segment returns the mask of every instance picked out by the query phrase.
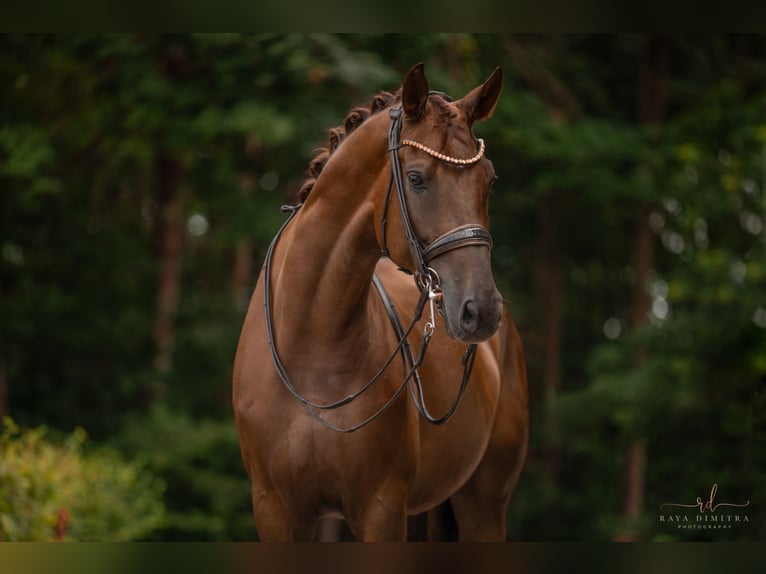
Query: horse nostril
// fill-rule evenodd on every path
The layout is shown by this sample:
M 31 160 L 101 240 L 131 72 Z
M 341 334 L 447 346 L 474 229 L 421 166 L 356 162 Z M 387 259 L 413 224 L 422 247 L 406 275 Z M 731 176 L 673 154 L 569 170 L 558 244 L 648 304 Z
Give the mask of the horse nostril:
M 478 326 L 478 319 L 479 317 L 478 310 L 475 303 L 472 299 L 470 299 L 464 303 L 461 314 L 461 325 L 464 331 L 470 333 L 475 331 Z

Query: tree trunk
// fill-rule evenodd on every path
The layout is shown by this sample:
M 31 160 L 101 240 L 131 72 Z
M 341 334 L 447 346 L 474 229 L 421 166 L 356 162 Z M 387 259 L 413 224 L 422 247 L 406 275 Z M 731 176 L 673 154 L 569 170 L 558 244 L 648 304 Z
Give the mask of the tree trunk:
M 542 285 L 544 308 L 544 356 L 543 377 L 546 437 L 545 454 L 545 480 L 551 488 L 556 485 L 558 478 L 558 458 L 559 420 L 556 408 L 556 401 L 561 383 L 561 333 L 562 329 L 561 310 L 562 295 L 560 250 L 557 229 L 558 207 L 558 194 L 548 191 L 540 200 L 542 257 Z
M 177 310 L 180 290 L 183 250 L 185 235 L 183 204 L 183 195 L 181 187 L 182 167 L 176 158 L 163 154 L 158 159 L 157 167 L 158 199 L 159 218 L 156 230 L 156 240 L 158 259 L 158 281 L 157 285 L 154 329 L 153 333 L 156 347 L 156 352 L 154 364 L 157 371 L 162 374 L 169 372 L 172 366 L 172 360 L 174 340 L 174 322 Z
M 649 223 L 651 208 L 645 205 L 640 208 L 636 217 L 635 248 L 633 266 L 635 273 L 631 312 L 631 325 L 635 330 L 644 326 L 648 323 L 650 304 L 648 288 L 654 261 L 654 249 L 652 233 Z M 625 455 L 623 512 L 624 524 L 623 528 L 616 536 L 616 541 L 634 541 L 638 539 L 639 529 L 636 524 L 642 513 L 644 507 L 647 452 L 645 438 L 639 437 L 630 444 Z M 647 352 L 643 349 L 638 349 L 634 357 L 634 364 L 637 369 L 647 361 Z
M 562 279 L 560 245 L 557 231 L 558 223 L 558 204 L 560 193 L 556 190 L 549 190 L 541 196 L 538 204 L 541 224 L 540 245 L 540 290 L 543 294 L 543 373 L 545 443 L 543 452 L 546 484 L 553 489 L 558 481 L 559 463 L 558 457 L 559 419 L 556 409 L 556 401 L 561 385 L 562 292 Z M 552 122 L 565 123 L 580 114 L 580 104 L 566 85 L 559 80 L 546 63 L 556 61 L 558 38 L 547 35 L 537 38 L 539 45 L 537 51 L 529 49 L 512 35 L 505 38 L 505 46 L 517 69 L 542 101 L 546 103 Z
M 662 122 L 665 110 L 668 58 L 668 39 L 660 35 L 652 35 L 645 38 L 639 81 L 639 122 L 644 125 L 656 125 Z M 648 287 L 654 262 L 654 245 L 649 220 L 652 211 L 650 205 L 642 205 L 637 211 L 636 222 L 634 258 L 635 283 L 634 281 L 631 314 L 631 324 L 634 330 L 647 325 L 650 306 Z M 623 511 L 624 526 L 614 539 L 621 541 L 633 541 L 638 539 L 639 535 L 638 521 L 643 511 L 644 504 L 647 455 L 646 439 L 639 437 L 630 444 L 626 453 Z M 637 368 L 644 364 L 647 359 L 646 350 L 639 349 L 634 358 L 634 363 Z
M 232 295 L 238 308 L 246 309 L 249 301 L 250 287 L 253 275 L 253 263 L 254 243 L 249 235 L 245 235 L 239 239 L 235 248 L 231 279 L 231 285 Z M 255 188 L 255 177 L 249 173 L 242 173 L 240 189 L 243 201 L 251 201 Z

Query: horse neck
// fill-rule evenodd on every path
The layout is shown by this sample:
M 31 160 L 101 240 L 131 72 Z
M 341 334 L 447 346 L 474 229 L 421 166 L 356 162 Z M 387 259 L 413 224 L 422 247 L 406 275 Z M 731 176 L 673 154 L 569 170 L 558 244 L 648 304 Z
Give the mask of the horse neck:
M 346 139 L 327 162 L 308 199 L 286 231 L 275 253 L 275 270 L 274 301 L 277 337 L 305 351 L 307 347 L 322 353 L 322 346 L 357 340 L 365 333 L 371 280 L 380 252 L 374 229 L 374 193 L 387 178 L 385 171 L 387 163 L 386 120 L 379 115 L 371 117 Z

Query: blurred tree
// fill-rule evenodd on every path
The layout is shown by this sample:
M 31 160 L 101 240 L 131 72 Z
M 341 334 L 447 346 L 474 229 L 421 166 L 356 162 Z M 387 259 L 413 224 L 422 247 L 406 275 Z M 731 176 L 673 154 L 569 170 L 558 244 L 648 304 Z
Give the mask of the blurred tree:
M 639 101 L 638 122 L 654 132 L 664 117 L 667 86 L 668 62 L 668 39 L 661 35 L 652 35 L 645 38 L 639 80 Z M 640 329 L 648 324 L 651 304 L 649 294 L 650 281 L 654 260 L 654 240 L 652 236 L 650 219 L 652 208 L 651 203 L 641 202 L 636 211 L 636 226 L 633 265 L 633 290 L 630 319 L 631 328 Z M 636 539 L 636 529 L 633 523 L 639 519 L 644 508 L 646 461 L 646 439 L 641 436 L 634 438 L 628 449 L 625 466 L 625 491 L 623 509 L 625 520 L 625 530 L 617 533 L 617 540 L 631 541 Z M 640 369 L 647 361 L 645 349 L 638 349 L 634 358 L 635 369 Z M 654 185 L 661 188 L 661 181 L 654 179 Z
M 634 440 L 645 439 L 644 501 L 632 534 L 643 539 L 758 539 L 765 469 L 766 285 L 764 222 L 766 218 L 766 40 L 759 36 L 668 36 L 667 94 L 663 122 L 649 126 L 636 113 L 642 99 L 638 87 L 645 37 L 635 35 L 500 36 L 489 34 L 241 34 L 135 35 L 9 35 L 0 38 L 0 412 L 9 411 L 24 427 L 45 424 L 64 431 L 83 425 L 97 443 L 110 442 L 131 455 L 146 453 L 153 471 L 169 483 L 165 498 L 171 520 L 152 539 L 227 539 L 251 537 L 246 480 L 237 451 L 230 409 L 230 371 L 234 348 L 263 251 L 282 219 L 278 204 L 294 199 L 312 151 L 349 108 L 382 89 L 393 90 L 411 65 L 425 60 L 432 87 L 459 97 L 501 64 L 506 74 L 504 91 L 493 120 L 475 126 L 500 177 L 490 202 L 496 278 L 521 329 L 529 365 L 533 423 L 529 460 L 509 513 L 509 532 L 514 539 L 575 540 L 611 539 L 624 531 L 625 473 Z M 716 481 L 721 499 L 752 500 L 751 526 L 719 533 L 667 530 L 653 516 L 660 503 L 705 495 Z M 649 264 L 630 261 L 637 245 L 636 218 L 643 222 L 642 241 L 655 247 Z M 632 318 L 634 294 L 647 306 L 649 321 L 638 327 Z
M 538 196 L 538 207 L 540 222 L 537 275 L 542 296 L 539 301 L 542 308 L 543 370 L 545 445 L 543 445 L 545 462 L 545 479 L 550 490 L 555 489 L 558 478 L 558 461 L 557 446 L 560 439 L 559 421 L 556 411 L 557 396 L 561 386 L 562 298 L 562 266 L 558 232 L 560 191 L 554 188 L 542 191 Z M 550 121 L 554 124 L 565 124 L 579 115 L 579 105 L 571 92 L 550 70 L 550 63 L 560 61 L 561 39 L 544 36 L 526 46 L 515 37 L 510 36 L 504 40 L 508 52 L 520 74 L 547 107 Z

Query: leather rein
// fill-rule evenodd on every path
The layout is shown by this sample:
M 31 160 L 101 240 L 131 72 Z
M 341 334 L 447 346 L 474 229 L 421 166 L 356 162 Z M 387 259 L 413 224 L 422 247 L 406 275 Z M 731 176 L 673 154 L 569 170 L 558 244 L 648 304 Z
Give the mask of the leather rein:
M 271 270 L 274 250 L 280 236 L 303 204 L 282 206 L 282 211 L 290 214 L 268 247 L 263 268 L 264 276 L 264 306 L 268 340 L 274 366 L 283 385 L 299 402 L 310 416 L 329 429 L 342 433 L 351 433 L 368 425 L 388 410 L 407 387 L 418 412 L 431 424 L 442 425 L 450 419 L 456 410 L 467 386 L 475 362 L 476 344 L 469 344 L 462 358 L 463 373 L 458 393 L 451 407 L 442 416 L 434 417 L 426 407 L 422 383 L 418 370 L 425 360 L 427 348 L 435 328 L 435 308 L 441 299 L 441 289 L 438 275 L 428 264 L 435 258 L 449 251 L 469 245 L 483 245 L 491 250 L 492 240 L 489 231 L 480 224 L 463 225 L 446 233 L 424 246 L 417 236 L 407 208 L 398 149 L 404 145 L 410 145 L 446 162 L 462 167 L 476 163 L 484 153 L 484 141 L 478 140 L 480 151 L 471 159 L 461 159 L 449 157 L 410 140 L 400 140 L 402 108 L 393 108 L 388 111 L 391 119 L 388 137 L 391 174 L 381 221 L 382 255 L 389 256 L 386 241 L 386 223 L 392 188 L 396 189 L 406 239 L 416 268 L 415 272 L 399 267 L 403 271 L 414 275 L 420 295 L 408 328 L 404 327 L 385 288 L 377 274 L 373 274 L 372 281 L 381 298 L 399 342 L 374 376 L 358 390 L 339 400 L 327 403 L 318 403 L 307 399 L 295 388 L 278 354 L 274 336 L 271 298 Z M 382 376 L 397 354 L 402 354 L 406 375 L 391 397 L 377 411 L 357 424 L 347 427 L 339 427 L 322 418 L 321 411 L 332 410 L 348 405 L 372 387 Z M 424 327 L 420 348 L 416 358 L 408 339 L 415 325 L 421 318 L 427 303 L 431 317 Z

